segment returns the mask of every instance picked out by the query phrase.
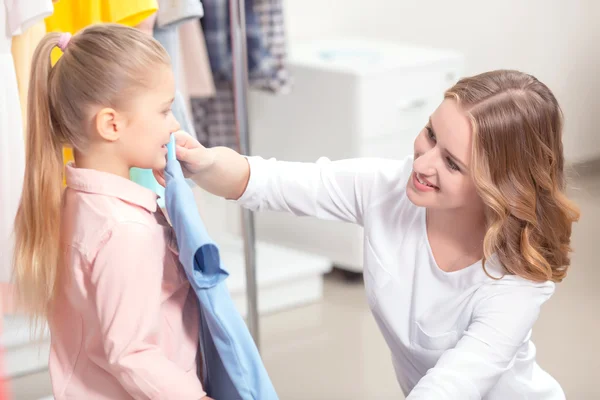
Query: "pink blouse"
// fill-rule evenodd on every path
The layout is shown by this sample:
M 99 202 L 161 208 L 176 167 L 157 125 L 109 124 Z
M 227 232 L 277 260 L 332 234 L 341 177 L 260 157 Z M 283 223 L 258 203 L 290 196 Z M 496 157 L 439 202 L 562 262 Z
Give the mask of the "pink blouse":
M 206 395 L 197 374 L 197 357 L 199 336 L 199 312 L 196 298 L 177 259 L 177 248 L 174 234 L 161 212 L 157 211 L 156 196 L 152 191 L 121 177 L 107 173 L 66 166 L 67 188 L 64 197 L 62 228 L 65 279 L 61 282 L 56 304 L 49 318 L 52 345 L 49 365 L 54 395 L 57 400 L 68 399 L 200 399 Z

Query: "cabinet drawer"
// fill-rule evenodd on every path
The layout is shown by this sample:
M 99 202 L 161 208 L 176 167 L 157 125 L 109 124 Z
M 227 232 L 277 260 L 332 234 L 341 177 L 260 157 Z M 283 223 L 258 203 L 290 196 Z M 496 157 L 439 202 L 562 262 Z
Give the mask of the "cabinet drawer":
M 397 71 L 366 78 L 361 82 L 360 92 L 360 110 L 359 123 L 361 136 L 366 139 L 383 137 L 411 130 L 416 133 L 426 124 L 429 117 L 442 101 L 444 92 L 455 82 L 458 76 L 458 68 L 447 67 L 445 68 L 433 66 L 419 70 Z
M 391 159 L 397 159 L 401 160 L 414 153 L 414 140 L 418 134 L 418 131 L 414 132 L 410 131 L 403 131 L 392 136 L 382 137 L 362 140 L 359 145 L 359 151 L 360 157 L 371 157 Z

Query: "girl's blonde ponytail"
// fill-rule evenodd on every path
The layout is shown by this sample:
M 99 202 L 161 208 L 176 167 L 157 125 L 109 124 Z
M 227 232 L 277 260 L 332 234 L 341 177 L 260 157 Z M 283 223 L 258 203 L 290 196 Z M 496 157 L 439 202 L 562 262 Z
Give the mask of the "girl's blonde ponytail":
M 53 124 L 50 108 L 50 77 L 53 71 L 51 64 L 51 52 L 58 45 L 60 33 L 51 33 L 44 37 L 34 53 L 31 74 L 28 98 L 26 150 L 26 165 L 22 197 L 15 221 L 14 277 L 18 296 L 17 301 L 37 321 L 47 315 L 49 305 L 54 295 L 56 282 L 58 277 L 61 196 L 62 186 L 62 137 L 59 126 Z

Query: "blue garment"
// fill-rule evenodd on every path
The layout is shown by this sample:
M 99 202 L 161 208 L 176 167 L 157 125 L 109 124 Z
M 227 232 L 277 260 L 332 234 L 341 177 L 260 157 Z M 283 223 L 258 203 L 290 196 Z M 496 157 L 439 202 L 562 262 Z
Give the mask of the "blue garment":
M 209 396 L 217 400 L 277 400 L 278 398 L 253 340 L 244 321 L 235 307 L 224 281 L 228 275 L 221 262 L 218 248 L 209 236 L 198 212 L 194 196 L 183 175 L 180 164 L 177 160 L 169 159 L 165 170 L 166 186 L 166 207 L 178 241 L 179 249 L 179 257 L 189 281 L 198 298 L 200 306 L 200 344 L 203 357 L 203 377 L 204 389 Z

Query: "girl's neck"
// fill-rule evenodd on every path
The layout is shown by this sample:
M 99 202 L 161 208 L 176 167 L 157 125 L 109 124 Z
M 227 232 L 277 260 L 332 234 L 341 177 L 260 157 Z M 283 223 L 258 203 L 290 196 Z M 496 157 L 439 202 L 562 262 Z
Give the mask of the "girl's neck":
M 108 157 L 99 153 L 84 155 L 74 149 L 74 155 L 75 165 L 77 168 L 90 169 L 109 173 L 120 176 L 127 179 L 130 177 L 129 167 L 123 163 L 117 161 L 112 157 Z

